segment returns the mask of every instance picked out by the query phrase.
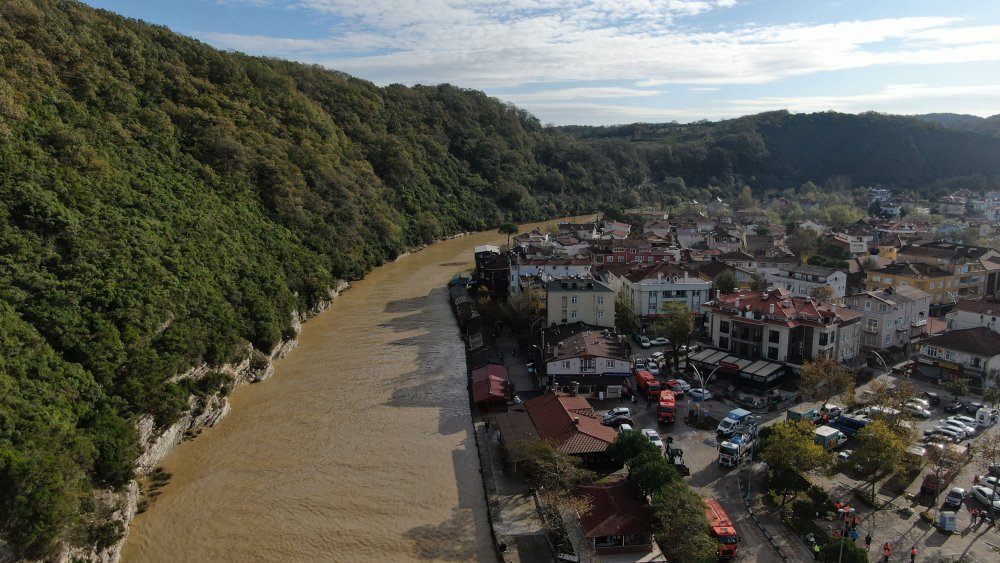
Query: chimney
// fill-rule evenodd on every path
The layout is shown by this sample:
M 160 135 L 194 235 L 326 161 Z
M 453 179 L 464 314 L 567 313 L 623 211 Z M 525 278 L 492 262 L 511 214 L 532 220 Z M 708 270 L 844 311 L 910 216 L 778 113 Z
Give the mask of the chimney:
M 740 304 L 741 298 L 738 296 L 735 301 L 735 306 L 738 310 L 740 308 Z
M 775 306 L 772 302 L 769 306 L 769 314 L 774 316 Z

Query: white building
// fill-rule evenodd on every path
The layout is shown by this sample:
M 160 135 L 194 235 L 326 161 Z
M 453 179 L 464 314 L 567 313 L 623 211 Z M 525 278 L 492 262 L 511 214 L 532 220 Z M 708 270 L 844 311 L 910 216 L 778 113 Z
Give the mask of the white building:
M 776 272 L 766 274 L 765 278 L 770 287 L 787 289 L 793 296 L 802 297 L 809 297 L 812 291 L 818 287 L 827 286 L 833 289 L 835 298 L 839 300 L 845 297 L 846 293 L 847 276 L 845 272 L 836 269 L 814 266 L 789 265 L 778 267 Z
M 913 287 L 907 286 L 899 288 L 888 287 L 883 290 L 861 292 L 848 296 L 845 301 L 847 307 L 863 315 L 861 343 L 863 347 L 877 350 L 895 347 L 902 352 L 907 350 L 912 338 L 926 334 L 929 314 L 930 294 Z
M 534 258 L 532 259 L 519 259 L 510 265 L 511 272 L 510 279 L 511 283 L 510 294 L 520 293 L 525 278 L 532 277 L 537 277 L 546 282 L 554 278 L 591 278 L 592 265 L 589 259 L 583 258 Z
M 609 267 L 605 269 L 608 284 L 630 308 L 635 320 L 649 319 L 661 316 L 663 304 L 669 302 L 681 302 L 692 312 L 697 312 L 702 304 L 709 300 L 711 282 L 694 275 L 687 270 L 670 263 L 653 264 L 628 267 Z
M 970 379 L 970 385 L 974 388 L 986 388 L 996 386 L 1000 367 L 1000 334 L 987 328 L 978 327 L 960 330 L 954 330 L 941 335 L 929 338 L 918 344 L 920 354 L 918 361 L 924 374 L 938 378 L 942 381 L 950 381 L 962 378 Z
M 959 299 L 953 309 L 946 314 L 948 330 L 961 330 L 978 327 L 984 327 L 1000 333 L 1000 324 L 998 320 L 1000 316 L 1000 303 L 990 302 L 979 300 Z

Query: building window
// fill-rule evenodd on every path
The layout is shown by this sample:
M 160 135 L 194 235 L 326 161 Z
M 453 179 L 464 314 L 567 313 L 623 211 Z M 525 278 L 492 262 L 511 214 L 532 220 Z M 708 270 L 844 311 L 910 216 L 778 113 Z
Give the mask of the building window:
M 776 347 L 770 347 L 769 345 L 768 350 L 767 358 L 771 360 L 777 360 L 778 358 L 778 348 Z
M 596 371 L 596 358 L 585 358 L 581 360 L 581 371 Z
M 604 303 L 604 297 L 597 297 L 597 304 L 599 305 L 603 305 Z
M 871 281 L 874 282 L 880 282 L 880 276 L 878 275 L 872 275 L 871 277 Z
M 578 303 L 578 296 L 574 295 L 571 298 L 571 303 L 576 304 Z
M 729 321 L 720 321 L 720 325 L 719 332 L 724 334 L 728 334 L 730 330 Z
M 597 319 L 601 320 L 602 319 L 604 318 L 604 311 L 602 310 L 598 310 L 597 313 Z
M 867 330 L 874 332 L 878 330 L 878 321 L 875 319 L 868 319 L 867 324 Z
M 780 333 L 781 332 L 772 330 L 770 331 L 769 332 L 769 337 L 768 339 L 770 343 L 779 343 L 780 341 Z
M 867 311 L 871 311 L 871 300 L 866 300 L 865 303 L 865 310 Z
M 615 366 L 615 360 L 609 359 L 606 362 L 606 367 L 609 368 L 614 368 Z
M 980 367 L 980 358 L 978 357 L 973 357 L 972 359 L 972 363 L 973 367 Z
M 722 349 L 728 350 L 730 346 L 728 337 L 720 337 L 719 342 L 719 347 Z
M 572 310 L 570 313 L 570 318 L 574 318 L 573 319 L 577 318 L 577 312 L 576 310 Z
M 611 263 L 614 261 L 614 257 L 612 256 L 607 256 L 606 259 L 606 263 Z
M 878 310 L 878 312 L 883 313 L 885 313 L 887 309 L 886 304 L 884 303 L 879 303 Z
M 620 263 L 624 263 L 625 261 L 625 256 L 618 256 L 618 262 Z
M 819 333 L 819 346 L 825 346 L 827 345 L 829 341 L 829 337 L 828 333 L 824 332 L 820 332 L 822 333 Z
M 565 369 L 570 369 L 571 365 L 571 361 L 567 360 L 563 361 L 562 362 L 562 368 Z
M 670 292 L 668 291 L 662 291 L 661 293 L 661 297 L 664 298 L 669 298 L 670 296 Z

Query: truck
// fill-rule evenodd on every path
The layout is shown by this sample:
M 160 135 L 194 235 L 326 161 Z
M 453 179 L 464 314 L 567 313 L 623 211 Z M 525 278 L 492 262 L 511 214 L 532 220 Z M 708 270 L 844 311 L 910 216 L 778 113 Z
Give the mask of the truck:
M 936 498 L 941 492 L 946 490 L 961 468 L 960 466 L 950 465 L 944 466 L 938 465 L 925 475 L 920 488 L 920 494 Z
M 828 425 L 839 430 L 848 437 L 853 437 L 871 421 L 866 416 L 859 414 L 842 414 L 834 421 Z
M 719 545 L 717 552 L 719 559 L 732 559 L 736 557 L 739 538 L 731 520 L 717 499 L 710 499 L 706 498 L 704 501 L 706 508 L 706 514 L 709 524 L 709 532 L 712 537 L 715 538 Z
M 742 408 L 738 408 L 730 411 L 724 419 L 719 424 L 717 428 L 717 435 L 728 436 L 734 433 L 737 427 L 747 421 L 748 417 L 752 416 L 751 412 Z
M 676 413 L 676 398 L 673 392 L 666 390 L 660 391 L 659 399 L 659 403 L 657 411 L 658 415 L 658 420 L 661 422 L 674 422 Z
M 814 423 L 819 419 L 819 415 L 814 407 L 800 406 L 799 406 L 788 409 L 786 413 L 787 420 L 794 421 L 805 420 Z
M 745 459 L 749 457 L 755 444 L 756 440 L 755 436 L 750 433 L 741 433 L 733 436 L 719 445 L 718 450 L 719 454 L 718 461 L 720 465 L 731 467 L 735 467 Z
M 651 372 L 647 370 L 641 370 L 636 373 L 637 390 L 649 399 L 657 399 L 659 396 L 662 388 L 661 384 Z
M 814 432 L 814 438 L 816 443 L 822 445 L 826 451 L 831 451 L 846 443 L 847 437 L 844 433 L 837 429 L 830 426 L 823 425 L 816 428 Z
M 673 445 L 673 436 L 667 436 L 664 442 L 665 448 L 665 457 L 678 472 L 683 476 L 690 476 L 690 470 L 686 465 L 683 457 L 683 453 L 682 449 Z

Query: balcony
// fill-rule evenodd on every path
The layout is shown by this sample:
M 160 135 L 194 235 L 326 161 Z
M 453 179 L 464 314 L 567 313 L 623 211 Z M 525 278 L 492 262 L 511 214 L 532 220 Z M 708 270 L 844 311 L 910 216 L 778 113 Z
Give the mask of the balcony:
M 911 322 L 911 327 L 921 327 L 926 326 L 928 322 L 927 319 L 922 319 L 915 321 Z

